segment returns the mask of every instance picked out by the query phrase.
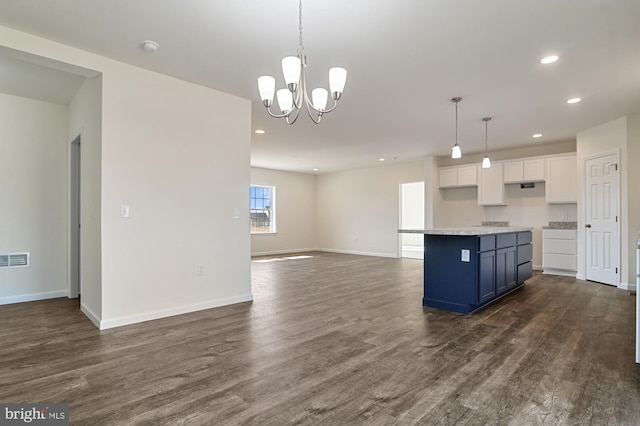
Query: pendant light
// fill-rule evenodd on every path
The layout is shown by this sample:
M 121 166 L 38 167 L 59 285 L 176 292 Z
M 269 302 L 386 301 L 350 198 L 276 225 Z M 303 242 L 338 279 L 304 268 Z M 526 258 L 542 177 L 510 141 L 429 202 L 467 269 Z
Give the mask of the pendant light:
M 488 123 L 491 119 L 491 117 L 485 117 L 481 119 L 485 122 L 485 154 L 484 158 L 482 162 L 482 168 L 490 168 L 491 166 L 490 160 L 487 154 L 488 127 Z
M 455 144 L 452 148 L 452 152 L 451 157 L 458 160 L 462 156 L 460 147 L 458 144 L 458 103 L 463 99 L 460 97 L 455 97 L 450 100 L 455 103 Z

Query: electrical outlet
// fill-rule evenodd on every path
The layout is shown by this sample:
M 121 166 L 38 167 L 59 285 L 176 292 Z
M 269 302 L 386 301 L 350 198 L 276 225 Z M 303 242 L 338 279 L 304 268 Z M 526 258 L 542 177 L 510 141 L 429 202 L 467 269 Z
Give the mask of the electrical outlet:
M 204 265 L 202 264 L 198 264 L 200 265 L 197 265 L 196 275 L 199 276 L 204 276 Z

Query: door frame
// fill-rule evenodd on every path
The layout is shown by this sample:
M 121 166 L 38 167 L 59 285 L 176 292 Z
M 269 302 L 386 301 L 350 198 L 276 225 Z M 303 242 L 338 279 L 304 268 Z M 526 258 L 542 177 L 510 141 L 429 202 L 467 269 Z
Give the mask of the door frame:
M 411 184 L 422 184 L 423 186 L 422 196 L 423 196 L 423 218 L 422 228 L 424 228 L 424 222 L 426 210 L 425 192 L 426 184 L 426 180 L 422 180 L 416 180 L 401 182 L 398 185 L 398 229 L 402 229 L 403 207 L 403 191 L 404 185 Z M 403 234 L 398 232 L 397 249 L 397 258 L 403 258 Z
M 621 268 L 622 246 L 622 241 L 621 226 L 622 222 L 621 211 L 621 165 L 620 160 L 621 156 L 620 149 L 616 149 L 593 154 L 582 158 L 582 166 L 583 172 L 582 176 L 583 198 L 584 202 L 582 214 L 583 226 L 583 251 L 584 279 L 587 280 L 587 251 L 590 247 L 587 247 L 586 228 L 584 226 L 587 222 L 587 207 L 586 203 L 587 197 L 587 161 L 611 155 L 616 155 L 616 164 L 618 165 L 617 174 L 618 181 L 617 184 L 617 210 L 618 220 L 616 226 L 616 230 L 618 239 L 617 244 L 618 255 L 617 264 L 618 273 L 616 279 L 617 281 L 614 285 L 619 288 L 620 287 L 622 271 Z
M 68 298 L 79 298 L 81 290 L 81 230 L 80 226 L 81 220 L 81 211 L 82 199 L 81 195 L 82 171 L 82 151 L 81 147 L 82 139 L 82 132 L 79 132 L 69 143 L 68 158 L 69 162 L 68 173 L 69 182 L 68 191 L 69 196 L 68 215 L 69 222 L 68 247 L 68 268 L 69 273 L 68 294 Z

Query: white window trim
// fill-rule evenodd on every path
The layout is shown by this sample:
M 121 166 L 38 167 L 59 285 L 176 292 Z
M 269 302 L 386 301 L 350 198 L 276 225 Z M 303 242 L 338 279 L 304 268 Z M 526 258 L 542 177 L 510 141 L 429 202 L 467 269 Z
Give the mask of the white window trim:
M 271 204 L 270 208 L 271 214 L 271 230 L 262 232 L 250 231 L 251 235 L 270 235 L 277 234 L 277 213 L 276 187 L 275 185 L 261 184 L 250 184 L 250 188 L 252 187 L 269 188 L 271 191 Z

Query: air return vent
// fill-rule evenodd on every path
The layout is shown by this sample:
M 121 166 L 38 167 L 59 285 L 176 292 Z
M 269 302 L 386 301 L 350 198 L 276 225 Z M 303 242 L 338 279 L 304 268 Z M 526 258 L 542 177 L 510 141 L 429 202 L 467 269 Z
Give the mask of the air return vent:
M 25 267 L 29 266 L 30 262 L 30 252 L 25 252 L 23 253 L 16 253 L 0 254 L 0 268 L 6 268 Z

